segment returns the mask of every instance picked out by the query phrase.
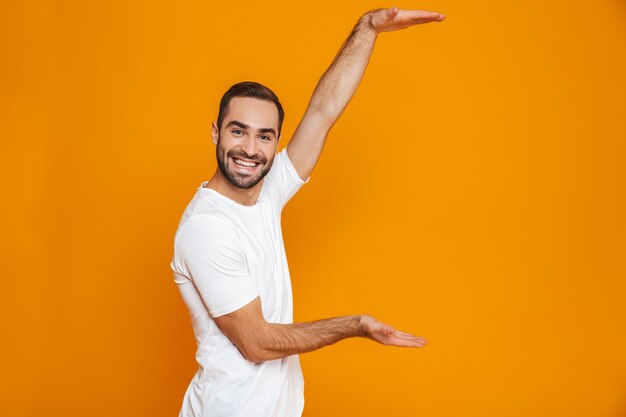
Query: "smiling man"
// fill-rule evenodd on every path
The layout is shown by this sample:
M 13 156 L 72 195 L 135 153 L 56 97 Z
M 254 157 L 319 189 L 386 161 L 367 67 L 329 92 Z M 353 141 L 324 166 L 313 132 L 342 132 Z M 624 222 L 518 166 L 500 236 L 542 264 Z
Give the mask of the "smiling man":
M 371 55 L 378 33 L 402 29 L 418 24 L 444 20 L 444 16 L 435 12 L 392 9 L 374 9 L 363 15 L 318 83 L 305 114 L 287 147 L 277 153 L 284 116 L 283 108 L 275 94 L 265 86 L 254 82 L 244 82 L 233 85 L 221 99 L 217 123 L 212 124 L 212 140 L 216 146 L 217 168 L 210 180 L 202 182 L 183 214 L 176 232 L 171 266 L 178 289 L 190 313 L 197 346 L 196 358 L 199 367 L 184 395 L 180 417 L 296 417 L 302 414 L 304 404 L 303 381 L 298 354 L 315 350 L 348 337 L 366 337 L 385 345 L 408 347 L 423 347 L 427 340 L 395 329 L 367 315 L 342 316 L 310 322 L 293 323 L 292 290 L 280 223 L 282 209 L 301 186 L 307 183 L 322 151 L 326 137 L 356 91 Z

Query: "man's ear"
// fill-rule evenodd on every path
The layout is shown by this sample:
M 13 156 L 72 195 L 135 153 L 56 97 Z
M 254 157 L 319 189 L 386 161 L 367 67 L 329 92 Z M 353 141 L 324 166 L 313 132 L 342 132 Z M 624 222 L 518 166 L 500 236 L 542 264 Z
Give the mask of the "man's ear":
M 218 141 L 219 133 L 219 131 L 215 122 L 212 122 L 212 134 L 211 132 L 212 140 L 213 144 L 217 145 Z

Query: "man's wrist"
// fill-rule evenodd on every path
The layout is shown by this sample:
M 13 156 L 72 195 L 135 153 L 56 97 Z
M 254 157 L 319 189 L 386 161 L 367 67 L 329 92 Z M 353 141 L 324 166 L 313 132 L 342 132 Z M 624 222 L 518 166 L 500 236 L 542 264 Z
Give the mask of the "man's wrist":
M 360 337 L 365 337 L 366 335 L 362 322 L 362 315 L 356 315 L 352 318 L 354 326 L 355 336 Z
M 372 18 L 373 12 L 374 12 L 381 9 L 377 9 L 375 10 L 369 11 L 362 15 L 358 22 L 357 23 L 357 27 L 365 31 L 371 32 L 375 34 L 379 33 L 377 31 L 372 24 Z

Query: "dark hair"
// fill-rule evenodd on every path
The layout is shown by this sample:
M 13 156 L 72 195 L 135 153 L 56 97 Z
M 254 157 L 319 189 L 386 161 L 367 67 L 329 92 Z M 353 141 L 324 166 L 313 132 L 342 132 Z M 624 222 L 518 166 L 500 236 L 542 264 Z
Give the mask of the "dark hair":
M 217 124 L 218 130 L 221 130 L 222 123 L 227 109 L 230 102 L 233 97 L 252 97 L 273 102 L 276 106 L 278 111 L 278 137 L 280 134 L 284 117 L 284 111 L 278 98 L 272 90 L 265 86 L 259 83 L 250 81 L 245 81 L 232 85 L 222 97 L 220 103 Z

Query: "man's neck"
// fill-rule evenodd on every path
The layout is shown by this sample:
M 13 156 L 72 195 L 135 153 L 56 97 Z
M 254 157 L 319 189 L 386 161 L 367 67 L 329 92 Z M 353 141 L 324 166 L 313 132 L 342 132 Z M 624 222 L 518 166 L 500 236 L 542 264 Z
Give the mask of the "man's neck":
M 256 204 L 262 185 L 265 179 L 263 178 L 260 182 L 250 189 L 244 189 L 233 186 L 222 174 L 218 167 L 212 177 L 205 186 L 205 188 L 210 188 L 219 193 L 242 205 L 251 206 Z

